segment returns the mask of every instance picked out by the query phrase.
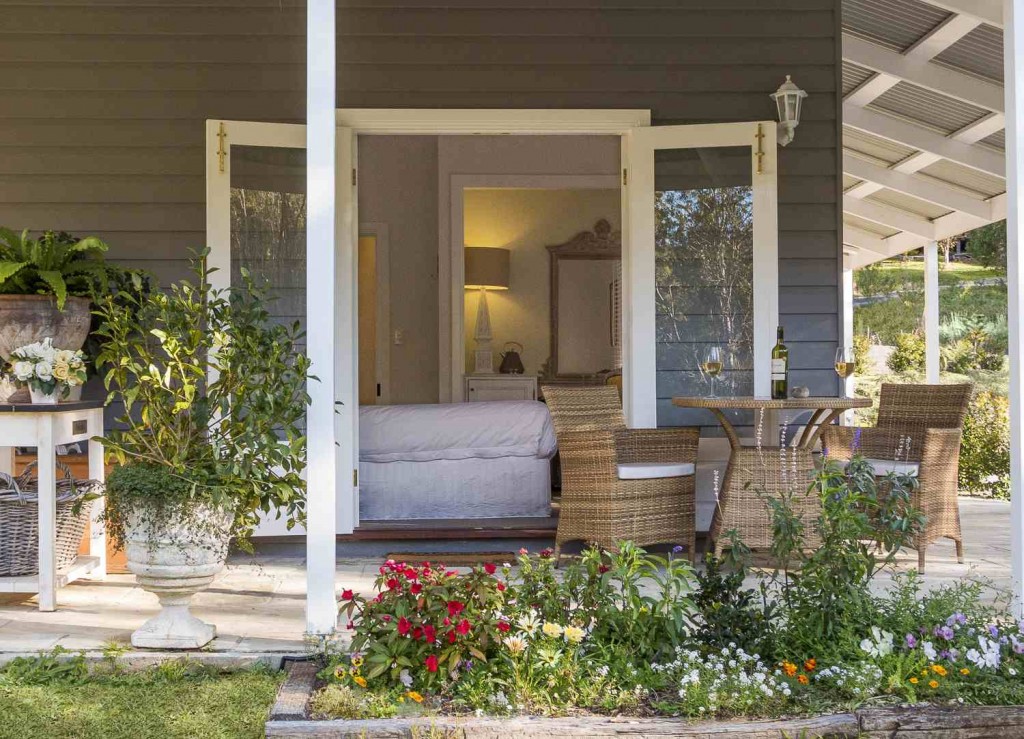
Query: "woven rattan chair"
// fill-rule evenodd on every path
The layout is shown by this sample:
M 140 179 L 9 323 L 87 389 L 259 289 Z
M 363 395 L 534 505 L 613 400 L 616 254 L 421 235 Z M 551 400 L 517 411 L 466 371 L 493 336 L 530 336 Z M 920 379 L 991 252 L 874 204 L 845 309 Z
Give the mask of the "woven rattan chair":
M 657 543 L 683 544 L 692 562 L 695 556 L 695 470 L 699 432 L 697 428 L 631 429 L 625 427 L 617 389 L 613 386 L 544 386 L 543 393 L 555 426 L 562 467 L 562 496 L 556 540 L 556 558 L 565 542 L 582 540 L 610 549 L 619 541 L 628 540 L 642 546 Z
M 930 543 L 942 537 L 954 539 L 958 561 L 963 563 L 963 550 L 957 494 L 957 484 L 962 427 L 972 393 L 972 384 L 934 385 L 882 384 L 877 425 L 872 428 L 860 428 L 831 426 L 824 431 L 822 439 L 829 458 L 846 462 L 857 452 L 870 461 L 879 477 L 891 472 L 918 475 L 919 487 L 912 496 L 912 505 L 926 516 L 923 529 L 911 544 L 918 552 L 919 571 L 925 571 L 925 552 Z

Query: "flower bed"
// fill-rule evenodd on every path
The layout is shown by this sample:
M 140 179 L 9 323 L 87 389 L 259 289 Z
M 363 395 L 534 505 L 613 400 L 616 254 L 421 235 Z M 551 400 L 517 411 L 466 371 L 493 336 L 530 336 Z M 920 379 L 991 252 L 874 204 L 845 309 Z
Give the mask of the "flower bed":
M 875 596 L 869 588 L 872 577 L 887 567 L 920 525 L 921 515 L 906 504 L 915 479 L 889 479 L 884 497 L 857 460 L 843 470 L 829 464 L 803 494 L 820 496 L 822 514 L 808 532 L 792 515 L 792 494 L 772 503 L 775 571 L 758 573 L 755 589 L 744 585 L 750 562 L 735 536 L 728 563 L 710 559 L 699 573 L 675 552 L 654 556 L 625 541 L 614 552 L 591 549 L 559 572 L 549 550 L 534 555 L 522 550 L 516 562 L 486 564 L 461 573 L 432 562 L 386 562 L 380 569 L 373 598 L 344 590 L 340 622 L 353 636 L 346 652 L 330 655 L 320 675 L 323 685 L 311 700 L 311 713 L 322 718 L 367 719 L 426 716 L 599 715 L 702 718 L 787 717 L 845 711 L 866 704 L 1024 704 L 1024 623 L 1009 618 L 1008 611 L 982 603 L 980 585 L 962 582 L 927 593 L 915 573 L 895 577 L 889 591 Z M 812 534 L 821 546 L 811 551 L 804 543 Z

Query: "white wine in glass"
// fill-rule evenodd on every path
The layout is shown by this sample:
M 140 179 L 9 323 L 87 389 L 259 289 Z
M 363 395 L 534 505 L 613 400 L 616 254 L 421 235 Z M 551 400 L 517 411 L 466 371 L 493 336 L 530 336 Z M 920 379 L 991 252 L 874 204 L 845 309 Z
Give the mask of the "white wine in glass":
M 720 347 L 716 346 L 712 346 L 708 350 L 704 360 L 700 365 L 702 373 L 710 379 L 710 393 L 709 397 L 717 397 L 715 386 L 715 381 L 718 375 L 720 375 L 724 368 Z
M 845 346 L 837 348 L 834 367 L 837 374 L 841 380 L 841 393 L 845 397 L 845 380 L 852 376 L 856 370 L 856 363 L 852 347 Z

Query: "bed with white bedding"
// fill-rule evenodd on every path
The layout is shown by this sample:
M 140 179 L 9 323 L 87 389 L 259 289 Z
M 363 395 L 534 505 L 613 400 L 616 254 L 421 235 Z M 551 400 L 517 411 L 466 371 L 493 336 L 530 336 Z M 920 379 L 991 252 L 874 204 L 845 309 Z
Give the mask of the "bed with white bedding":
M 388 520 L 549 516 L 550 510 L 550 460 L 556 450 L 555 434 L 546 405 L 535 401 L 502 401 L 429 405 L 366 406 L 360 409 L 359 511 L 361 521 Z

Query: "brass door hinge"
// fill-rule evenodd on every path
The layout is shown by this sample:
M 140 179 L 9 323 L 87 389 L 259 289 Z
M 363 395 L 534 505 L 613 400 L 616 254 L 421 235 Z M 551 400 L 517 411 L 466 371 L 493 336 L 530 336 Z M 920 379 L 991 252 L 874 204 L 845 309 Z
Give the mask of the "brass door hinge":
M 623 186 L 629 185 L 628 184 L 628 170 L 625 168 L 623 168 L 622 173 L 622 182 Z
M 358 469 L 354 469 L 353 472 L 353 485 L 354 487 L 358 487 Z
M 218 139 L 218 149 L 217 153 L 218 161 L 218 168 L 221 173 L 225 172 L 225 163 L 226 153 L 225 140 L 227 136 L 226 130 L 223 122 L 220 122 L 218 132 L 216 135 Z

